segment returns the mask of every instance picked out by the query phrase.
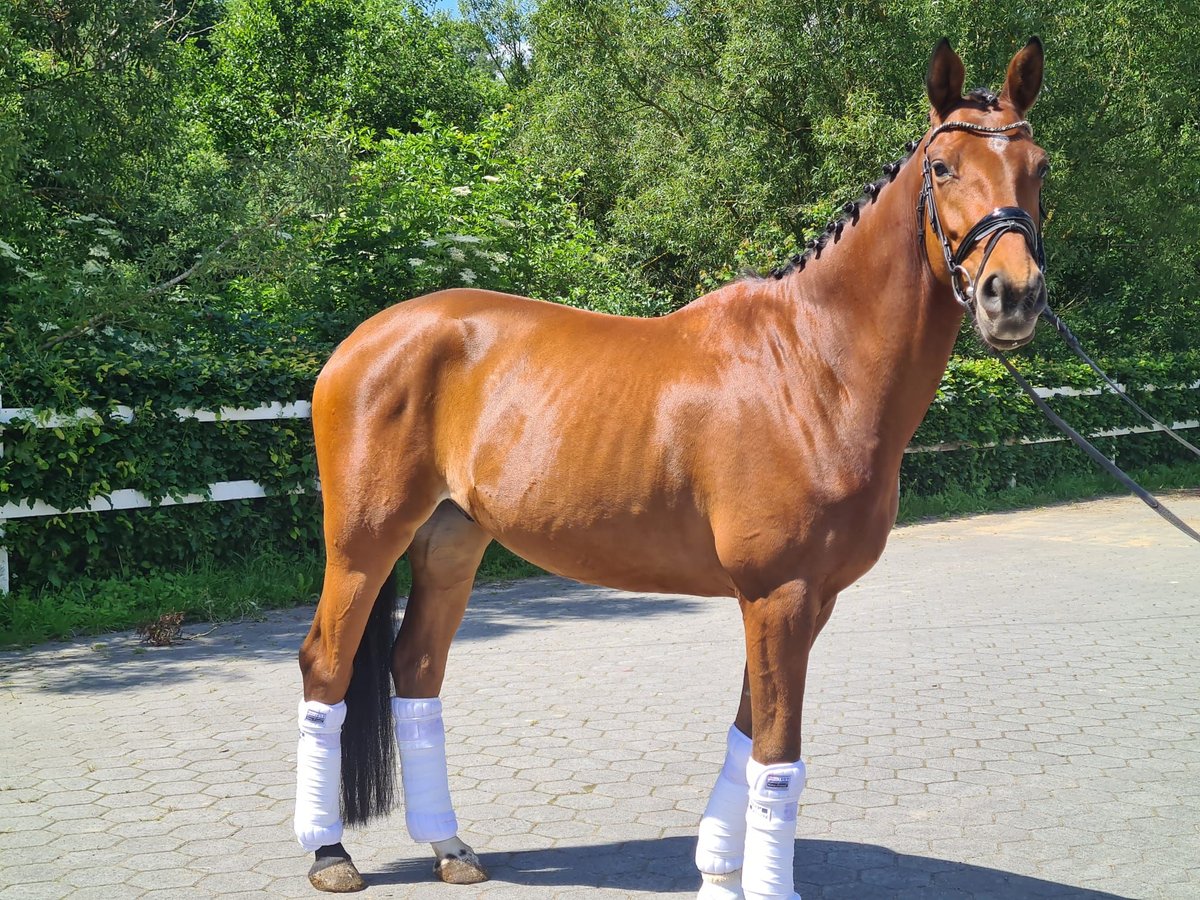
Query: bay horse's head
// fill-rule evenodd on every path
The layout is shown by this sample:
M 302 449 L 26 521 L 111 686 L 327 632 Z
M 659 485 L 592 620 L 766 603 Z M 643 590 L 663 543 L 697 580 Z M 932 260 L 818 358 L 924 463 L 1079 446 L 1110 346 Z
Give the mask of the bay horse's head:
M 1031 129 L 1024 117 L 1038 95 L 1043 77 L 1043 49 L 1036 36 L 1011 59 L 1000 95 L 979 89 L 963 97 L 964 66 L 945 38 L 935 48 L 927 71 L 927 90 L 931 105 L 931 129 L 921 144 L 924 179 L 919 205 L 925 248 L 936 278 L 949 284 L 959 302 L 973 309 L 976 326 L 984 341 L 997 349 L 1012 349 L 1031 341 L 1037 320 L 1047 303 L 1041 237 L 1040 191 L 1048 169 L 1048 154 L 1033 141 Z

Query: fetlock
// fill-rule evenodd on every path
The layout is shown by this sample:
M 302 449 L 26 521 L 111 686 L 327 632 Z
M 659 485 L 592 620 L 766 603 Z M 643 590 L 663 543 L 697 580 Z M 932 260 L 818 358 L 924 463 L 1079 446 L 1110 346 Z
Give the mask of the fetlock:
M 315 701 L 301 701 L 298 710 L 297 783 L 294 828 L 298 841 L 304 849 L 311 852 L 327 846 L 337 845 L 342 838 L 343 826 L 340 810 L 341 750 L 341 732 L 346 714 L 346 704 L 342 702 L 331 706 Z
M 747 766 L 748 794 L 746 848 L 742 887 L 746 900 L 800 900 L 794 891 L 794 847 L 797 824 L 798 801 L 805 783 L 806 774 L 803 762 L 763 765 L 751 759 Z

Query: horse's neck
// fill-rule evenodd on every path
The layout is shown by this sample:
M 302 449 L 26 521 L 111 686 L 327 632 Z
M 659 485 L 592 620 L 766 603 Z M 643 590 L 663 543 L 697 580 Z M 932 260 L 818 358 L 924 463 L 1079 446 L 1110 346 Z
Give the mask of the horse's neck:
M 920 160 L 912 158 L 904 166 L 894 182 L 884 187 L 876 200 L 862 208 L 858 224 L 845 226 L 840 239 L 827 245 L 819 257 L 783 279 L 778 296 L 796 325 L 796 339 L 804 341 L 809 358 L 816 354 L 838 380 L 847 428 L 860 430 L 860 439 L 897 460 L 933 401 L 963 318 L 947 288 L 933 277 L 918 230 L 915 201 L 921 184 Z

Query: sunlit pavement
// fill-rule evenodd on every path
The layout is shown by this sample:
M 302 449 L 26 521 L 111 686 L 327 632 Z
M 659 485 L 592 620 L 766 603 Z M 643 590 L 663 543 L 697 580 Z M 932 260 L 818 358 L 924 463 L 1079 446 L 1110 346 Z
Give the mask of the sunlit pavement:
M 1200 897 L 1200 550 L 1130 498 L 901 528 L 877 568 L 843 596 L 813 656 L 805 718 L 809 780 L 802 804 L 796 872 L 803 898 Z M 452 653 L 446 701 L 451 780 L 464 835 L 488 864 L 494 880 L 477 888 L 433 884 L 426 849 L 408 840 L 399 813 L 345 839 L 375 897 L 516 898 L 687 896 L 699 885 L 691 864 L 695 827 L 717 770 L 740 684 L 742 653 L 736 606 L 732 601 L 624 594 L 546 578 L 479 590 Z M 295 703 L 301 689 L 294 655 L 312 612 L 304 608 L 227 626 L 172 648 L 145 648 L 128 634 L 0 656 L 0 897 L 315 897 L 304 876 L 310 861 L 291 838 Z M 1200 495 L 1173 497 L 1178 512 L 1200 523 Z

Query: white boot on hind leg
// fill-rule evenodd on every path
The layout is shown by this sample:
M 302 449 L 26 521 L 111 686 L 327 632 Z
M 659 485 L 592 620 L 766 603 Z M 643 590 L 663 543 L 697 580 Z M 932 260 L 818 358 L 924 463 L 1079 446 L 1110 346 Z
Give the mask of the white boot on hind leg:
M 696 900 L 744 900 L 741 885 L 741 870 L 743 863 L 749 788 L 746 773 L 753 741 L 732 725 L 727 735 L 727 751 L 724 762 L 700 823 L 695 862 L 704 879 Z
M 801 900 L 794 890 L 794 848 L 797 829 L 798 800 L 805 783 L 806 773 L 803 761 L 784 764 L 763 765 L 751 759 L 747 766 L 749 798 L 742 887 L 746 900 Z
M 473 850 L 457 837 L 458 824 L 452 805 L 449 791 L 441 701 L 437 698 L 393 698 L 392 703 L 396 735 L 400 753 L 407 828 L 414 841 L 430 843 L 436 858 L 434 873 L 443 882 L 458 884 L 472 884 L 487 880 L 487 873 Z
M 298 713 L 299 737 L 297 752 L 297 783 L 294 828 L 298 841 L 305 850 L 310 852 L 340 842 L 344 830 L 340 813 L 341 733 L 346 714 L 346 706 L 343 701 L 331 706 L 315 701 L 300 701 Z
M 331 706 L 315 701 L 300 701 L 298 713 L 297 783 L 294 828 L 297 838 L 304 849 L 318 854 L 308 874 L 310 883 L 318 890 L 337 893 L 362 890 L 365 886 L 360 874 L 341 844 L 343 825 L 340 813 L 341 733 L 346 714 L 346 705 L 343 701 Z

